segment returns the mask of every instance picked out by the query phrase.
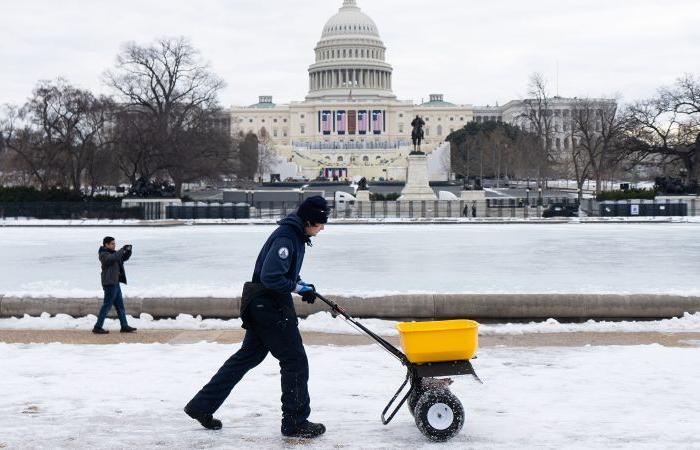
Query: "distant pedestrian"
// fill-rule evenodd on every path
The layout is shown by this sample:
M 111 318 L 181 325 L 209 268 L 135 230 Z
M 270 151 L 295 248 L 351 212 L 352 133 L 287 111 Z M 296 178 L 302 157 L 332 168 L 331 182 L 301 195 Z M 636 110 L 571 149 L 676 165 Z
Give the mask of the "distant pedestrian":
M 473 201 L 472 204 L 471 213 L 472 211 L 472 217 L 475 218 L 477 217 L 477 205 L 476 201 Z
M 462 213 L 463 213 L 463 216 L 468 218 L 469 216 L 469 205 L 465 205 L 465 206 Z
M 104 321 L 113 305 L 116 309 L 121 326 L 120 331 L 124 333 L 136 332 L 136 328 L 128 326 L 120 283 L 127 283 L 124 267 L 124 262 L 128 260 L 132 254 L 132 245 L 124 245 L 120 250 L 116 251 L 116 240 L 112 237 L 108 236 L 103 239 L 103 245 L 99 248 L 98 255 L 101 266 L 101 278 L 104 294 L 103 304 L 99 312 L 98 319 L 92 331 L 96 334 L 106 334 L 109 332 L 103 328 Z

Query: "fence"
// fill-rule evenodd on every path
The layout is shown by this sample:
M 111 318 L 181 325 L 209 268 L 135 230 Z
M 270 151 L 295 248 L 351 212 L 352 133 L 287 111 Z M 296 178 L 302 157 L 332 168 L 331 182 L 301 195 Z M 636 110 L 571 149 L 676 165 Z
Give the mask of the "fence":
M 579 207 L 574 198 L 546 198 L 541 199 L 535 198 L 490 198 L 483 201 L 450 200 L 424 201 L 331 202 L 331 219 L 373 218 L 378 219 L 457 218 L 461 217 L 523 219 L 551 216 L 574 215 L 580 210 L 585 216 L 633 217 L 696 216 L 700 215 L 700 203 L 698 198 L 643 200 L 625 200 L 610 202 L 598 202 L 593 199 L 584 199 Z M 9 202 L 0 204 L 0 218 L 71 219 L 101 219 L 105 220 L 132 219 L 146 220 L 157 218 L 143 206 L 122 208 L 119 203 L 103 202 Z M 295 211 L 299 202 L 279 202 L 271 201 L 247 203 L 234 203 L 219 201 L 185 203 L 181 205 L 167 205 L 164 218 L 181 220 L 196 219 L 279 219 Z
M 138 207 L 128 208 L 122 208 L 121 203 L 115 202 L 1 202 L 0 207 L 0 219 L 11 218 L 56 219 L 97 219 L 108 220 L 131 219 L 144 219 L 144 210 Z

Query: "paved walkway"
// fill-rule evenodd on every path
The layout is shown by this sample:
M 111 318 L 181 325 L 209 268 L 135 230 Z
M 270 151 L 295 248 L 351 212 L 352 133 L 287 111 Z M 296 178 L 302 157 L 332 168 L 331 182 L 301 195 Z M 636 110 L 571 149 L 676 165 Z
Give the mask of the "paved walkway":
M 243 330 L 141 330 L 132 334 L 124 334 L 114 331 L 107 335 L 94 335 L 88 330 L 0 330 L 0 342 L 11 343 L 40 343 L 89 344 L 149 343 L 187 344 L 203 341 L 231 344 L 241 342 L 244 334 Z M 502 346 L 511 347 L 529 347 L 562 346 L 573 347 L 589 345 L 642 345 L 658 343 L 665 346 L 678 347 L 700 346 L 700 333 L 685 332 L 679 333 L 639 332 L 577 332 L 573 333 L 538 333 L 514 335 L 480 336 L 480 347 Z M 308 345 L 327 345 L 346 346 L 365 345 L 374 342 L 368 337 L 357 334 L 337 334 L 309 332 L 303 334 L 304 342 Z M 398 338 L 392 336 L 389 341 L 398 346 Z

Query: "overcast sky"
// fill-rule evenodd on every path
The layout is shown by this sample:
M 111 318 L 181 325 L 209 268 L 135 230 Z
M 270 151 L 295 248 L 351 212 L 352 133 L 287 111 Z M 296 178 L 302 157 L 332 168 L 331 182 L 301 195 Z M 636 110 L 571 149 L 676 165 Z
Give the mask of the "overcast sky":
M 541 71 L 549 81 L 553 95 L 557 89 L 561 96 L 619 96 L 628 101 L 651 96 L 660 85 L 669 84 L 685 73 L 700 74 L 700 0 L 357 0 L 360 7 L 375 20 L 387 49 L 387 60 L 394 67 L 393 90 L 399 99 L 420 101 L 431 93 L 444 93 L 446 100 L 462 104 L 491 105 L 526 96 L 529 74 Z M 0 103 L 24 101 L 37 81 L 63 76 L 76 85 L 107 93 L 101 82 L 102 71 L 111 67 L 122 43 L 130 40 L 147 44 L 156 37 L 185 35 L 202 53 L 214 71 L 228 83 L 220 98 L 223 106 L 255 104 L 258 95 L 272 95 L 277 103 L 302 100 L 308 91 L 307 69 L 314 59 L 313 49 L 327 19 L 337 12 L 343 0 L 119 0 L 5 0 L 0 9 Z

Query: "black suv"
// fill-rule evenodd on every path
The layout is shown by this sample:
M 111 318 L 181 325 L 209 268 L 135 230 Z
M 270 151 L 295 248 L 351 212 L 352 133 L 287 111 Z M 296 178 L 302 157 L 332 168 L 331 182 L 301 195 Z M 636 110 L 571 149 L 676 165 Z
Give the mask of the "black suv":
M 544 218 L 557 217 L 578 217 L 578 213 L 579 207 L 577 204 L 569 204 L 555 203 L 550 205 L 544 210 L 542 215 Z

